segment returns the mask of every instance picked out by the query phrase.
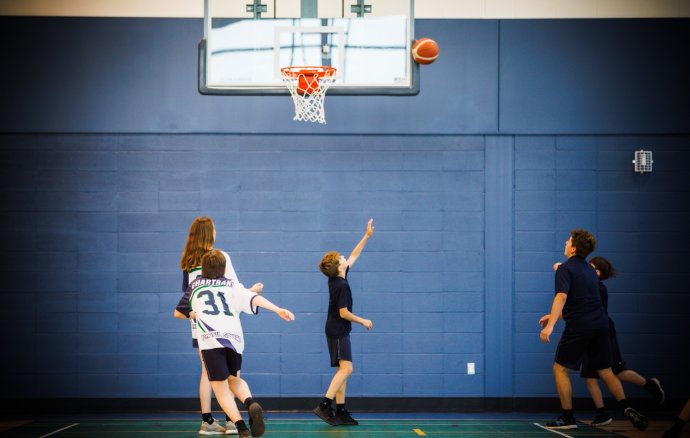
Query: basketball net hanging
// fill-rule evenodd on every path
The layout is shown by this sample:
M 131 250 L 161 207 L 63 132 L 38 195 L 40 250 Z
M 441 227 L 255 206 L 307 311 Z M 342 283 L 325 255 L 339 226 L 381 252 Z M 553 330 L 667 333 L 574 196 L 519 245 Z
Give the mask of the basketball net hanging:
M 306 66 L 304 67 L 289 67 L 281 68 L 282 77 L 283 81 L 289 90 L 295 107 L 295 116 L 292 120 L 313 122 L 326 123 L 325 119 L 324 102 L 326 91 L 335 80 L 336 68 L 325 66 Z

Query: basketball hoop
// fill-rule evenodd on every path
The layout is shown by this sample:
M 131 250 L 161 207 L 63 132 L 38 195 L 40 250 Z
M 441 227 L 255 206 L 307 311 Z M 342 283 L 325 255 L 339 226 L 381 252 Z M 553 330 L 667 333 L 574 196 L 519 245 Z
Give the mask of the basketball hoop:
M 326 123 L 325 119 L 324 100 L 326 91 L 335 80 L 336 68 L 327 66 L 293 66 L 281 68 L 282 76 L 283 81 L 290 91 L 295 107 L 295 115 L 293 120 Z

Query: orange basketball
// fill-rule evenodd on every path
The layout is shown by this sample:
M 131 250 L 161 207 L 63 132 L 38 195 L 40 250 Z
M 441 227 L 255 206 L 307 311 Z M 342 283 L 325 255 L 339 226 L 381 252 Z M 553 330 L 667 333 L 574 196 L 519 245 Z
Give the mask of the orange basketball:
M 420 64 L 430 64 L 436 60 L 439 54 L 439 48 L 436 42 L 429 38 L 422 38 L 415 41 L 412 47 L 412 56 L 415 61 Z

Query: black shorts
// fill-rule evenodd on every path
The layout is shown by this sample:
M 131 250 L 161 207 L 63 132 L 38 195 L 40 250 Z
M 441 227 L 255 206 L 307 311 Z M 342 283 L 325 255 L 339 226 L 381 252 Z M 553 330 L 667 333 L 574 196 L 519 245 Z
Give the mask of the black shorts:
M 213 348 L 215 349 L 202 350 L 203 363 L 206 368 L 209 381 L 224 381 L 231 375 L 236 377 L 241 368 L 242 356 L 229 348 Z
M 352 362 L 352 355 L 350 338 L 349 334 L 341 338 L 331 338 L 327 337 L 327 340 L 331 363 L 331 367 L 339 367 L 339 360 L 344 360 Z
M 611 367 L 614 374 L 618 374 L 627 369 L 626 362 L 623 360 L 618 341 L 615 327 L 612 322 L 610 325 L 609 339 L 611 359 Z M 597 371 L 590 363 L 588 356 L 583 359 L 580 375 L 583 378 L 599 378 Z
M 575 370 L 580 369 L 583 360 L 587 355 L 588 366 L 596 370 L 605 369 L 611 367 L 611 358 L 609 342 L 609 329 L 604 329 L 585 332 L 573 332 L 566 329 L 562 334 L 556 352 L 555 362 L 564 367 Z

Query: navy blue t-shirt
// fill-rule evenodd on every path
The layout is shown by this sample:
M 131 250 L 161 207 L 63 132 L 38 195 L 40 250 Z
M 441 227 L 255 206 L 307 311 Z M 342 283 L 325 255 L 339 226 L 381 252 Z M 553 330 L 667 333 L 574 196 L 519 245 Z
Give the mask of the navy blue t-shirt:
M 609 328 L 608 318 L 600 294 L 599 282 L 595 270 L 587 262 L 584 257 L 573 256 L 558 267 L 555 277 L 555 293 L 562 292 L 567 294 L 567 299 L 562 311 L 563 318 L 567 329 L 580 332 Z
M 604 307 L 605 312 L 607 315 L 609 323 L 609 328 L 613 337 L 615 334 L 615 325 L 613 320 L 608 315 L 608 291 L 606 285 L 601 281 L 599 281 L 599 288 L 601 300 Z
M 345 274 L 345 278 L 337 276 L 329 278 L 328 282 L 329 290 L 329 302 L 328 313 L 325 328 L 326 336 L 330 338 L 341 338 L 347 335 L 351 332 L 352 326 L 351 322 L 340 317 L 339 309 L 346 308 L 351 312 L 352 310 L 352 293 L 347 279 L 348 267 Z
M 604 307 L 604 311 L 608 314 L 608 293 L 607 288 L 603 282 L 599 281 L 599 286 L 600 298 Z

